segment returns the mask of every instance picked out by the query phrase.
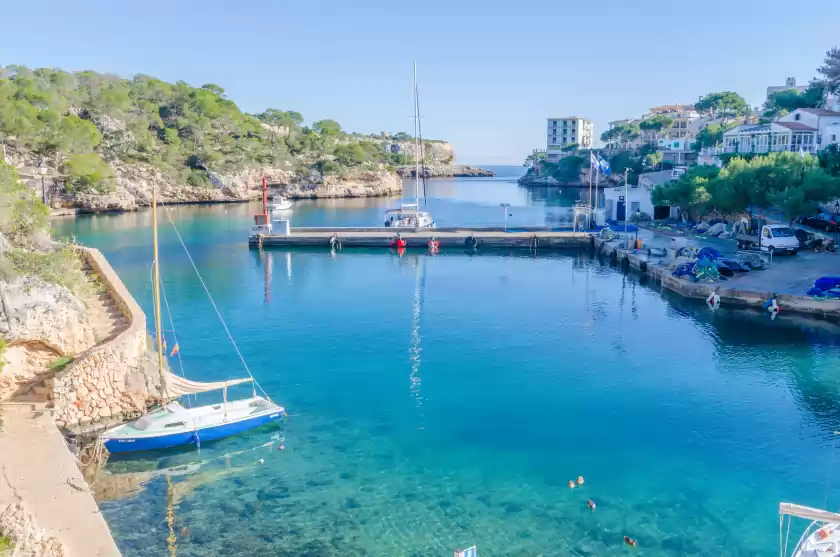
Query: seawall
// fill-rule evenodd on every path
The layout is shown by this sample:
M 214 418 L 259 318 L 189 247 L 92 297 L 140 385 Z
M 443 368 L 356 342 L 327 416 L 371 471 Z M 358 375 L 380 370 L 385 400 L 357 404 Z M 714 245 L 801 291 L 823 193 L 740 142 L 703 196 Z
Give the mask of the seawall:
M 152 366 L 147 365 L 147 336 L 145 315 L 103 255 L 96 249 L 82 248 L 81 254 L 106 291 L 115 306 L 128 324 L 113 337 L 102 342 L 82 353 L 53 379 L 53 396 L 56 424 L 61 427 L 85 426 L 98 421 L 133 417 L 144 410 L 148 401 L 160 392 L 159 376 Z
M 728 307 L 763 311 L 763 304 L 772 296 L 772 292 L 732 288 L 721 282 L 712 283 L 694 282 L 673 276 L 668 268 L 651 261 L 643 254 L 619 248 L 615 243 L 596 238 L 595 243 L 596 252 L 604 255 L 618 266 L 636 270 L 661 283 L 662 288 L 691 299 L 706 300 L 713 292 L 717 291 L 722 307 Z M 840 322 L 840 300 L 818 300 L 810 297 L 785 294 L 777 294 L 776 298 L 783 313 L 789 313 L 836 322 Z
M 81 472 L 74 457 L 68 449 L 61 434 L 53 421 L 52 413 L 41 405 L 14 403 L 0 405 L 2 424 L 0 428 L 0 534 L 10 537 L 16 548 L 9 555 L 32 555 L 40 557 L 119 557 L 120 553 L 107 525 Z

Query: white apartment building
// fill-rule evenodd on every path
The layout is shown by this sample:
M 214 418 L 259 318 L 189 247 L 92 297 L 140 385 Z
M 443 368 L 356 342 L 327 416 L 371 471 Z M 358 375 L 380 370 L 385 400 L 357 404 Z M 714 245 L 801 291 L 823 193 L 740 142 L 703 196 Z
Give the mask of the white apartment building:
M 594 142 L 594 123 L 589 120 L 575 116 L 552 118 L 547 118 L 547 161 L 557 161 L 563 154 L 562 147 L 571 144 L 577 144 L 580 149 L 592 149 Z

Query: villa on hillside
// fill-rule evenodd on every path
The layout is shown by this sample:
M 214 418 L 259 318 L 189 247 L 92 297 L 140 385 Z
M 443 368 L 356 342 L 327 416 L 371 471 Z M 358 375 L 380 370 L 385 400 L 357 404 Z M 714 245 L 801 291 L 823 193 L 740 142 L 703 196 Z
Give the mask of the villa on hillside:
M 837 144 L 840 137 L 840 112 L 811 108 L 802 108 L 794 111 L 776 121 L 766 124 L 742 124 L 723 134 L 723 153 L 762 153 L 787 151 L 815 153 L 833 143 Z

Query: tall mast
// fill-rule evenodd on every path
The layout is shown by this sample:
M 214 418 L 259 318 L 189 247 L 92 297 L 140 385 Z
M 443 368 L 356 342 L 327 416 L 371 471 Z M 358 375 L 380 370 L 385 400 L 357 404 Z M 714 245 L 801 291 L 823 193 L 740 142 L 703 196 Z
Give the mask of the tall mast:
M 420 152 L 419 129 L 419 117 L 417 103 L 417 83 L 416 60 L 413 65 L 414 71 L 413 85 L 414 103 L 415 112 L 414 121 L 415 128 L 414 130 L 416 151 L 415 162 L 415 200 L 419 212 L 419 197 L 420 167 Z
M 163 347 L 162 338 L 160 300 L 160 278 L 159 267 L 158 244 L 157 206 L 157 188 L 153 185 L 152 200 L 153 238 L 153 257 L 154 263 L 153 270 L 154 280 L 155 326 L 159 371 L 161 379 L 161 386 L 162 398 L 166 398 L 167 391 L 164 373 Z

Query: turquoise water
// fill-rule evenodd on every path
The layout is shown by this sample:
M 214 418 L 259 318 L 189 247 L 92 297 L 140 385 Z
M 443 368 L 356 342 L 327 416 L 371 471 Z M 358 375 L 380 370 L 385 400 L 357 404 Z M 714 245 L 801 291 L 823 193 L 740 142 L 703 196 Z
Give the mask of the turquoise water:
M 168 208 L 253 372 L 271 396 L 290 410 L 289 423 L 186 451 L 112 460 L 103 483 L 119 478 L 148 480 L 139 493 L 100 504 L 125 556 L 167 555 L 167 501 L 172 502 L 176 548 L 179 556 L 447 556 L 453 549 L 478 544 L 481 556 L 616 555 L 626 550 L 622 536 L 636 537 L 643 555 L 778 555 L 778 502 L 787 501 L 836 509 L 839 503 L 833 434 L 840 422 L 840 343 L 829 329 L 780 317 L 774 323 L 752 314 L 712 313 L 704 307 L 671 298 L 582 254 L 539 255 L 446 253 L 433 257 L 411 252 L 403 258 L 383 251 L 248 251 L 245 237 L 254 205 Z M 163 277 L 188 376 L 202 381 L 244 374 L 165 217 L 161 229 Z M 521 224 L 536 224 L 565 203 L 518 188 L 509 178 L 482 181 L 444 180 L 430 184 L 430 207 L 437 219 L 491 224 L 501 219 L 498 203 L 509 202 Z M 57 230 L 103 250 L 144 309 L 151 314 L 149 214 L 141 213 L 56 221 Z M 391 199 L 301 203 L 294 214 L 298 224 L 363 223 L 362 217 L 379 218 Z M 188 464 L 193 468 L 170 473 L 169 498 L 166 475 L 149 473 Z M 586 484 L 572 490 L 566 483 L 581 474 Z M 599 505 L 594 513 L 585 506 L 589 496 Z

